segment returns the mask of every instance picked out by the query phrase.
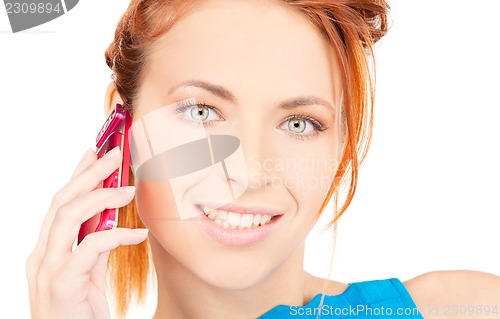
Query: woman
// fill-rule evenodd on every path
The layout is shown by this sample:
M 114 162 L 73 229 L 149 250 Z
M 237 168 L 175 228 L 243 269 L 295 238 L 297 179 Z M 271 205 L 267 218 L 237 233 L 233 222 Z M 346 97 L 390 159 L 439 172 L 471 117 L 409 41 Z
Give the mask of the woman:
M 127 104 L 134 119 L 132 137 L 146 117 L 152 118 L 158 134 L 141 142 L 165 141 L 169 149 L 183 145 L 201 136 L 232 136 L 238 140 L 237 157 L 227 160 L 228 171 L 219 169 L 204 175 L 170 180 L 152 187 L 151 178 L 162 174 L 157 166 L 152 177 L 141 173 L 140 150 L 133 151 L 132 157 L 136 188 L 96 189 L 100 182 L 118 167 L 122 156 L 115 150 L 100 160 L 89 150 L 75 170 L 73 179 L 55 196 L 35 248 L 27 264 L 33 318 L 110 318 L 104 287 L 105 270 L 110 251 L 119 246 L 133 245 L 113 251 L 110 262 L 118 299 L 119 312 L 124 313 L 133 293 L 144 297 L 150 247 L 158 283 L 158 305 L 154 318 L 245 318 L 308 315 L 354 316 L 349 306 L 360 310 L 355 316 L 382 316 L 383 307 L 407 318 L 440 318 L 451 314 L 433 312 L 436 306 L 457 305 L 487 305 L 493 309 L 500 299 L 500 279 L 493 275 L 474 272 L 444 272 L 424 274 L 402 284 L 397 279 L 349 285 L 313 277 L 303 271 L 304 240 L 328 202 L 337 200 L 341 183 L 347 183 L 349 190 L 338 206 L 333 225 L 347 208 L 354 194 L 358 167 L 366 151 L 370 137 L 372 88 L 370 80 L 369 58 L 373 44 L 386 33 L 388 5 L 383 1 L 133 1 L 118 26 L 115 39 L 106 53 L 106 60 L 115 75 L 105 97 L 108 113 L 116 103 Z M 72 252 L 72 244 L 83 221 L 107 207 L 125 207 L 117 229 L 91 234 Z M 253 218 L 251 224 L 244 224 L 249 216 Z

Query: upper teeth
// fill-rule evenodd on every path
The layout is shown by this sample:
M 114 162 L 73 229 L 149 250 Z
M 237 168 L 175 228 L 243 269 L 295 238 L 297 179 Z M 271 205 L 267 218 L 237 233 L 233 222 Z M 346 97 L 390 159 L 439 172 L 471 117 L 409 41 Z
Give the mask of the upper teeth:
M 245 229 L 258 227 L 259 225 L 263 225 L 268 224 L 272 217 L 273 216 L 264 214 L 243 214 L 213 209 L 204 206 L 200 206 L 205 214 L 206 215 L 217 223 L 225 228 L 238 229 Z

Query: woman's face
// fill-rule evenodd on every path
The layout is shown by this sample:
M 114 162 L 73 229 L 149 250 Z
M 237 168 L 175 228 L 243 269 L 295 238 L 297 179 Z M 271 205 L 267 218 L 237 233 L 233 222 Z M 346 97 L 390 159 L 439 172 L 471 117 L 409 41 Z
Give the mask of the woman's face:
M 230 289 L 242 289 L 255 285 L 278 269 L 291 269 L 285 265 L 302 264 L 302 249 L 305 238 L 314 224 L 336 171 L 339 147 L 338 115 L 340 92 L 340 79 L 333 51 L 317 29 L 303 16 L 280 3 L 268 1 L 208 1 L 184 17 L 162 37 L 149 55 L 140 92 L 135 105 L 134 121 L 162 106 L 193 97 L 201 107 L 185 105 L 183 111 L 176 111 L 175 105 L 166 107 L 162 117 L 152 116 L 157 126 L 169 133 L 155 138 L 161 139 L 173 149 L 200 138 L 200 134 L 228 136 L 240 143 L 235 158 L 214 164 L 211 173 L 201 169 L 198 175 L 171 178 L 167 183 L 151 183 L 137 179 L 137 203 L 140 216 L 151 232 L 150 238 L 158 268 L 167 255 L 210 285 Z M 194 156 L 184 159 L 184 163 L 195 163 L 200 158 Z M 218 208 L 208 216 L 202 212 L 204 208 L 208 211 Z M 221 203 L 236 205 L 219 207 Z

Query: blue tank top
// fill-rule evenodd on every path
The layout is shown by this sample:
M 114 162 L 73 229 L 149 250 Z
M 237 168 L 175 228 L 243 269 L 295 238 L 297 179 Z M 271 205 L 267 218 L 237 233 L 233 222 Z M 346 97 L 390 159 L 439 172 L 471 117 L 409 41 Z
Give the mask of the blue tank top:
M 280 305 L 263 314 L 259 319 L 284 318 L 341 318 L 346 319 L 387 318 L 391 317 L 396 318 L 419 319 L 423 318 L 405 287 L 400 280 L 393 278 L 392 279 L 368 281 L 363 282 L 351 283 L 343 293 L 339 295 L 326 295 L 318 294 L 307 304 L 303 306 L 296 306 Z

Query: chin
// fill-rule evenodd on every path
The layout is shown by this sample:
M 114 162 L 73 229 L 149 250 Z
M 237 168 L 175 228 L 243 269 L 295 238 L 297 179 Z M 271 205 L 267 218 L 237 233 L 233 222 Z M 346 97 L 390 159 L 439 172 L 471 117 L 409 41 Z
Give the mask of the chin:
M 257 286 L 269 276 L 273 269 L 270 265 L 259 265 L 259 268 L 240 265 L 237 267 L 230 267 L 223 265 L 219 265 L 216 267 L 209 267 L 195 270 L 195 275 L 208 284 L 216 288 L 224 290 L 245 290 Z

